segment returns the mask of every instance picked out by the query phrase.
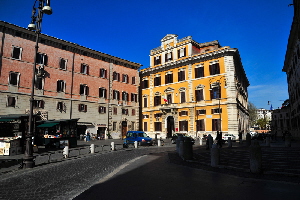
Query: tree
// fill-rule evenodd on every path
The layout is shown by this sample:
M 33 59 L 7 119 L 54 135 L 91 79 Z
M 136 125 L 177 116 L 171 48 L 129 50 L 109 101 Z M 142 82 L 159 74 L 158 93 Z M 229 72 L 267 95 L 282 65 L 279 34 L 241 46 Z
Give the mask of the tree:
M 249 121 L 249 126 L 252 127 L 255 125 L 257 117 L 257 113 L 256 111 L 257 109 L 255 105 L 249 101 L 248 104 Z
M 260 130 L 266 130 L 266 125 L 269 123 L 267 119 L 265 118 L 261 118 L 257 120 L 256 123 L 260 128 Z

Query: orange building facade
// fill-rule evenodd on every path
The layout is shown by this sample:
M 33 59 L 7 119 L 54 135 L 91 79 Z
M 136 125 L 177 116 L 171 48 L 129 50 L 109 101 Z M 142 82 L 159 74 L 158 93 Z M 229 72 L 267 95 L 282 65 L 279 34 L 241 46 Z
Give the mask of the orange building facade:
M 157 134 L 161 137 L 170 137 L 175 133 L 182 133 L 196 137 L 201 137 L 205 134 L 215 136 L 216 132 L 220 131 L 238 136 L 239 133 L 246 133 L 248 130 L 248 113 L 247 109 L 248 99 L 248 94 L 247 89 L 249 83 L 242 65 L 238 50 L 227 46 L 221 47 L 218 41 L 202 43 L 198 43 L 189 36 L 181 39 L 177 39 L 177 35 L 171 34 L 167 34 L 161 41 L 161 46 L 150 51 L 150 67 L 140 71 L 141 85 L 140 105 L 142 110 L 141 125 L 148 134 L 153 137 Z

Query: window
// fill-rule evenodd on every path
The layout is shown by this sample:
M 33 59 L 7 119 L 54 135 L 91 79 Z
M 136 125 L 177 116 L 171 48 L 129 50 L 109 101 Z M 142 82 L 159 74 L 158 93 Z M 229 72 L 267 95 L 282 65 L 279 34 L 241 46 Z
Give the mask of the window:
M 67 68 L 67 60 L 62 58 L 60 60 L 59 66 L 60 64 L 60 69 L 62 70 L 66 70 Z
M 154 127 L 155 125 L 154 129 L 156 129 L 153 131 L 162 131 L 162 122 L 154 122 Z
M 89 89 L 87 85 L 85 84 L 81 84 L 80 87 L 80 95 L 88 95 Z
M 202 120 L 196 120 L 196 131 L 205 131 L 205 126 L 204 119 L 200 119 Z
M 129 99 L 128 94 L 127 92 L 122 92 L 122 100 L 124 101 L 128 101 L 129 100 L 128 97 Z
M 20 73 L 18 72 L 13 72 L 11 71 L 9 75 L 9 84 L 11 85 L 18 86 L 19 84 L 19 79 Z
M 210 64 L 209 68 L 210 74 L 211 75 L 220 74 L 220 70 L 219 63 L 213 63 L 215 64 Z
M 180 92 L 181 103 L 185 103 L 186 101 L 185 95 L 185 91 L 181 91 L 183 92 Z
M 161 56 L 158 56 L 154 57 L 154 65 L 158 65 L 161 64 Z
M 149 81 L 146 79 L 142 81 L 142 89 L 148 88 L 149 86 Z
M 16 59 L 21 60 L 22 48 L 14 46 L 13 47 L 12 54 L 12 58 Z
M 181 111 L 179 114 L 179 116 L 187 116 L 188 115 L 188 111 Z
M 180 70 L 179 72 L 178 70 L 178 81 L 184 81 L 185 79 L 185 71 L 184 70 Z
M 137 102 L 137 94 L 131 93 L 131 101 L 133 102 Z
M 179 121 L 179 131 L 188 131 L 188 121 Z
M 83 104 L 79 104 L 78 107 L 79 112 L 87 112 L 87 105 Z
M 88 75 L 89 73 L 89 66 L 86 64 L 81 64 L 81 66 L 80 73 L 83 74 Z
M 117 115 L 118 111 L 117 113 L 117 107 L 114 107 L 113 110 L 113 114 L 116 115 Z
M 186 56 L 186 48 L 182 48 L 178 50 L 178 58 L 181 58 Z
M 166 53 L 165 56 L 165 62 L 168 62 L 172 60 L 173 59 L 172 56 L 172 52 L 168 52 L 170 53 Z
M 47 65 L 48 59 L 47 55 L 42 53 L 37 53 L 36 56 L 36 63 L 39 64 Z
M 134 109 L 132 109 L 132 116 L 135 116 L 136 114 L 136 110 Z
M 136 77 L 132 77 L 132 84 L 135 84 Z
M 167 73 L 165 76 L 165 84 L 172 83 L 173 83 L 173 74 L 171 73 Z
M 118 122 L 113 122 L 113 131 L 116 131 L 117 123 Z
M 154 106 L 162 105 L 161 104 L 161 96 L 155 96 L 154 99 Z
M 148 98 L 144 97 L 144 107 L 147 107 L 147 99 Z
M 196 67 L 195 70 L 195 78 L 199 78 L 204 77 L 204 67 L 202 66 L 198 67 Z
M 122 82 L 127 83 L 129 83 L 129 79 L 127 74 L 123 74 L 122 77 Z
M 113 90 L 113 99 L 120 100 L 120 92 L 116 90 Z
M 128 115 L 128 109 L 124 109 L 123 107 L 122 111 L 122 115 Z
M 99 88 L 99 97 L 102 98 L 106 98 L 107 96 L 107 90 L 104 88 Z
M 44 108 L 44 101 L 42 100 L 34 100 L 33 103 L 33 108 Z
M 61 80 L 58 80 L 57 83 L 57 92 L 65 92 L 65 81 Z
M 147 122 L 144 122 L 143 126 L 143 130 L 145 131 L 149 130 L 147 128 Z
M 221 98 L 221 95 L 220 86 L 214 86 L 210 91 L 211 100 L 212 99 L 217 99 Z
M 211 110 L 212 115 L 213 114 L 217 114 L 222 113 L 222 109 L 220 108 L 221 109 L 217 108 L 215 108 Z
M 39 76 L 36 76 L 35 83 L 36 90 L 37 89 L 42 90 L 43 88 L 43 81 L 44 81 L 43 77 Z
M 57 102 L 57 106 L 56 109 L 61 112 L 64 111 L 66 111 L 66 107 L 64 103 L 62 102 Z
M 107 78 L 107 70 L 103 68 L 101 68 L 100 71 L 100 78 Z
M 198 89 L 196 90 L 195 91 L 196 101 L 200 101 L 204 100 L 203 93 L 203 89 Z
M 162 77 L 158 76 L 154 78 L 154 86 L 160 86 L 161 84 L 161 78 Z
M 167 94 L 167 103 L 170 104 L 172 103 L 172 94 Z
M 98 112 L 101 113 L 106 113 L 106 107 L 102 106 L 99 106 L 99 108 Z
M 118 81 L 120 81 L 120 74 L 116 72 L 113 72 L 113 80 Z
M 144 120 L 145 119 L 149 118 L 149 115 L 143 115 Z
M 221 125 L 220 127 L 221 123 L 220 125 L 220 119 L 212 119 L 212 131 L 217 131 L 222 129 L 220 129 Z
M 206 110 L 204 109 L 200 109 L 202 110 L 197 110 L 197 115 L 205 115 L 206 114 Z
M 7 96 L 7 107 L 15 107 L 16 105 L 16 97 L 11 96 Z

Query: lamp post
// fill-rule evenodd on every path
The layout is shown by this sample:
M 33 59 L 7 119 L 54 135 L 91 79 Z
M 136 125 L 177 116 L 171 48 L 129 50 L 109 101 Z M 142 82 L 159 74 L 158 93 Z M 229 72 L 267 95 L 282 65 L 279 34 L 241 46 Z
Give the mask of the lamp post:
M 32 139 L 33 133 L 33 108 L 34 96 L 35 80 L 36 62 L 38 50 L 38 47 L 39 35 L 41 31 L 41 24 L 43 16 L 44 13 L 48 15 L 52 15 L 52 10 L 50 6 L 50 0 L 39 0 L 35 0 L 33 7 L 32 14 L 32 18 L 31 22 L 28 26 L 29 31 L 30 30 L 35 31 L 36 35 L 36 41 L 34 58 L 34 62 L 32 72 L 32 82 L 31 89 L 30 106 L 29 121 L 29 125 L 28 132 L 26 136 L 26 147 L 24 155 L 24 168 L 34 168 L 33 153 Z

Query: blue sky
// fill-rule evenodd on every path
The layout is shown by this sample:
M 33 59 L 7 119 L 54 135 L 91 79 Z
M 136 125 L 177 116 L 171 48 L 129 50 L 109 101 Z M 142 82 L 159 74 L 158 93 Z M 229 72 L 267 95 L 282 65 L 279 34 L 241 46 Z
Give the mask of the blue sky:
M 224 1 L 218 0 L 144 0 L 140 1 L 134 0 L 63 0 L 51 0 L 52 15 L 44 15 L 42 26 L 42 33 L 65 40 L 105 53 L 141 64 L 145 67 L 149 67 L 149 53 L 151 49 L 160 46 L 160 40 L 167 34 L 178 34 L 178 39 L 188 36 L 192 36 L 194 40 L 200 43 L 218 40 L 222 46 L 228 46 L 239 49 L 243 65 L 250 83 L 249 92 L 249 100 L 258 108 L 270 109 L 269 100 L 274 108 L 280 107 L 284 100 L 288 98 L 286 75 L 282 70 L 290 30 L 293 16 L 293 6 L 288 6 L 293 0 L 228 0 Z M 0 0 L 0 20 L 15 24 L 22 27 L 27 27 L 31 19 L 31 9 L 35 0 Z

